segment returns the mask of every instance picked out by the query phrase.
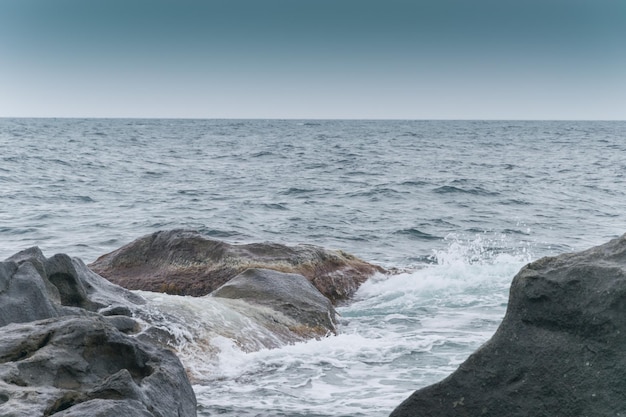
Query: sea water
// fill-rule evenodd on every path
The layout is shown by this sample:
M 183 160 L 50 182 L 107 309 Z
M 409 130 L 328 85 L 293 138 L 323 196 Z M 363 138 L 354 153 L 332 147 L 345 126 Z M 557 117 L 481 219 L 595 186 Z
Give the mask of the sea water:
M 524 264 L 540 257 L 587 248 L 626 233 L 626 122 L 193 120 L 0 119 L 0 259 L 36 244 L 48 256 L 61 251 L 88 262 L 145 234 L 164 229 L 187 228 L 233 243 L 268 241 L 290 244 L 309 243 L 349 252 L 394 272 L 374 277 L 362 286 L 351 303 L 340 307 L 340 334 L 317 340 L 286 345 L 243 316 L 234 306 L 212 300 L 144 293 L 154 314 L 177 335 L 179 354 L 194 382 L 199 416 L 385 416 L 414 390 L 444 378 L 492 335 L 505 313 L 511 279 Z

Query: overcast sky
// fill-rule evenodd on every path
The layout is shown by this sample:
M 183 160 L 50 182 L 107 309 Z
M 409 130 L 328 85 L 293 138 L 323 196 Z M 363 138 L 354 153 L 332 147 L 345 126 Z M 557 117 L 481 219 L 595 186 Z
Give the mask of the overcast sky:
M 269 118 L 479 119 L 626 119 L 626 0 L 609 0 L 183 0 L 0 0 L 0 116 L 76 117 Z

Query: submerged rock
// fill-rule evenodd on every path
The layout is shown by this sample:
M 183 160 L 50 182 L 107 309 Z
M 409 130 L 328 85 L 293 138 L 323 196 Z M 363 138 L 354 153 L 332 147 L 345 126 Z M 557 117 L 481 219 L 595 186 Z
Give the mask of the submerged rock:
M 392 412 L 391 417 L 446 416 L 613 416 L 626 415 L 626 278 L 626 235 L 602 245 L 582 252 L 544 258 L 525 266 L 514 278 L 510 291 L 509 305 L 503 321 L 493 337 L 461 365 L 458 370 L 442 381 L 417 391 Z
M 282 314 L 292 320 L 282 320 L 291 332 L 310 336 L 314 335 L 323 336 L 329 333 L 336 333 L 336 312 L 329 300 L 325 297 L 302 275 L 284 273 L 271 270 L 254 268 L 246 270 L 213 292 L 211 296 L 232 299 L 241 299 L 253 304 L 257 304 L 269 307 L 273 310 Z
M 131 317 L 132 309 L 146 303 L 144 299 L 107 281 L 90 270 L 78 259 L 61 254 L 46 259 L 37 247 L 16 254 L 0 264 L 0 416 L 40 415 L 71 416 L 196 416 L 195 396 L 181 363 L 172 352 L 139 340 L 134 334 L 140 329 L 138 323 Z
M 247 269 L 254 268 L 272 269 L 280 272 L 300 274 L 306 277 L 320 292 L 334 303 L 348 299 L 366 279 L 383 269 L 340 251 L 334 251 L 311 245 L 288 246 L 271 243 L 259 243 L 235 245 L 201 236 L 197 231 L 173 230 L 157 232 L 140 238 L 119 249 L 100 257 L 88 267 L 114 283 L 129 289 L 163 292 L 170 294 L 200 296 L 207 295 Z

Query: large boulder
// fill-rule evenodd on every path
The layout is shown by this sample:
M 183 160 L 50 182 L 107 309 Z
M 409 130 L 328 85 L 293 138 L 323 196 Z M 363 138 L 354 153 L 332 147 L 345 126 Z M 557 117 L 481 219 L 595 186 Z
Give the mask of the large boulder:
M 446 379 L 431 386 L 418 390 L 393 411 L 391 417 L 486 416 L 500 417 L 531 416 L 626 416 L 626 300 L 626 235 L 602 245 L 579 253 L 543 258 L 524 267 L 513 280 L 508 308 L 503 321 L 494 336 Z
M 196 416 L 195 397 L 184 370 L 177 358 L 172 352 L 149 345 L 123 333 L 103 316 L 94 315 L 87 317 L 68 316 L 4 326 L 0 332 L 0 416 L 100 416 L 104 417 L 133 416 L 167 417 L 172 416 Z
M 96 260 L 88 266 L 100 275 L 121 286 L 129 289 L 162 292 L 178 295 L 204 296 L 210 293 L 249 268 L 260 268 L 304 275 L 323 294 L 334 303 L 348 299 L 365 280 L 377 272 L 383 272 L 382 268 L 368 263 L 341 251 L 334 251 L 311 245 L 288 246 L 274 243 L 259 243 L 235 245 L 204 237 L 194 231 L 184 230 L 159 231 L 140 238 Z
M 271 270 L 254 268 L 246 270 L 210 294 L 215 297 L 244 300 L 250 303 L 265 306 L 287 317 L 288 320 L 282 320 L 292 332 L 299 334 L 313 336 L 324 336 L 330 333 L 336 333 L 336 311 L 328 299 L 324 296 L 302 275 L 284 273 Z M 276 323 L 282 321 L 275 319 Z
M 38 248 L 32 248 L 15 255 L 0 264 L 0 416 L 42 415 L 68 416 L 171 416 L 196 416 L 196 400 L 185 371 L 177 357 L 170 351 L 143 341 L 135 335 L 141 328 L 131 316 L 133 309 L 141 307 L 145 302 L 143 298 L 109 282 L 91 271 L 80 260 L 60 254 L 46 259 Z
M 64 254 L 57 254 L 50 258 L 46 258 L 38 247 L 34 247 L 17 253 L 0 264 L 0 327 L 9 323 L 24 322 L 70 314 L 83 314 L 87 311 L 95 311 L 146 304 L 143 299 L 125 289 L 111 283 L 94 273 L 78 258 L 72 258 Z

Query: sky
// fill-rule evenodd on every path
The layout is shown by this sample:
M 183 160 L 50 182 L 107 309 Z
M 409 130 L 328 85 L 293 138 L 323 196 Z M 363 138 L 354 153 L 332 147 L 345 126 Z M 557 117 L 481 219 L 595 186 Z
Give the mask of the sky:
M 626 0 L 607 0 L 251 0 L 0 0 L 0 117 L 271 118 L 320 119 L 495 119 L 626 120 Z

